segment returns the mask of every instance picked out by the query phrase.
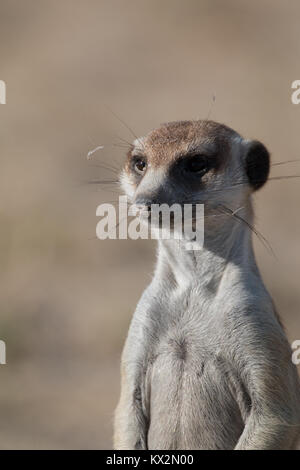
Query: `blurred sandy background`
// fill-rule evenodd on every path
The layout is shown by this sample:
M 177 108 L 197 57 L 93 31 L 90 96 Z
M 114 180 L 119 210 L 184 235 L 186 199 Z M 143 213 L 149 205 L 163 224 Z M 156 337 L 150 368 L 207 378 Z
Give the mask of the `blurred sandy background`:
M 300 3 L 296 0 L 183 0 L 0 0 L 0 78 L 7 83 L 7 105 L 0 105 L 0 221 L 1 299 L 0 338 L 7 343 L 7 365 L 0 366 L 0 447 L 25 449 L 110 448 L 112 444 L 112 414 L 119 395 L 119 363 L 121 350 L 135 305 L 152 272 L 154 245 L 151 241 L 100 241 L 95 239 L 96 207 L 100 202 L 116 200 L 117 195 L 110 186 L 107 192 L 79 183 L 89 178 L 113 176 L 94 165 L 103 162 L 122 162 L 125 152 L 122 139 L 132 141 L 132 135 L 109 111 L 108 106 L 130 125 L 136 134 L 143 134 L 160 123 L 171 120 L 207 117 L 214 93 L 217 98 L 210 117 L 233 127 L 247 137 L 261 139 L 272 152 L 273 163 L 299 158 L 300 107 L 291 104 L 291 82 L 299 78 L 299 43 Z M 291 341 L 300 338 L 300 265 L 299 180 L 271 181 L 256 197 L 257 226 L 270 242 L 277 258 L 273 257 L 256 241 L 256 250 L 264 278 L 276 302 Z M 300 163 L 273 167 L 272 175 L 300 174 Z M 106 146 L 91 162 L 87 162 L 86 153 L 98 145 Z

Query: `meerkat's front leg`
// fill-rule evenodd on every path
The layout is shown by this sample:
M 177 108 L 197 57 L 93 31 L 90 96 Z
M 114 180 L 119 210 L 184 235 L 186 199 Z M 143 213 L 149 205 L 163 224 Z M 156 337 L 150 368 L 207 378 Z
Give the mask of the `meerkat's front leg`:
M 276 417 L 265 416 L 261 416 L 254 411 L 247 424 L 234 450 L 289 450 L 294 449 L 297 443 L 297 438 L 299 434 L 299 426 L 294 424 L 280 423 Z
M 135 379 L 131 378 L 126 366 L 126 364 L 122 363 L 121 378 L 121 396 L 115 413 L 114 428 L 114 449 L 119 450 L 143 450 L 147 449 L 147 433 L 148 427 L 146 418 L 142 408 L 141 388 Z
M 115 412 L 114 429 L 114 448 L 122 450 L 143 450 L 147 449 L 147 440 L 149 424 L 150 420 L 149 401 L 150 386 L 148 382 L 149 376 L 149 371 L 147 371 L 149 364 L 148 360 L 151 350 L 151 339 L 150 328 L 152 315 L 151 312 L 157 312 L 156 297 L 159 295 L 157 289 L 154 294 L 150 285 L 144 292 L 137 307 L 132 320 L 122 356 L 121 371 L 121 393 L 119 402 Z
M 298 378 L 293 372 L 292 368 L 292 364 L 280 362 L 280 356 L 278 362 L 265 360 L 268 364 L 263 367 L 259 367 L 257 363 L 253 363 L 251 369 L 248 379 L 247 387 L 250 393 L 252 401 L 251 411 L 246 421 L 244 430 L 235 448 L 237 450 L 287 450 L 294 449 L 297 444 L 300 430 L 300 402 Z M 282 352 L 283 357 L 286 355 Z

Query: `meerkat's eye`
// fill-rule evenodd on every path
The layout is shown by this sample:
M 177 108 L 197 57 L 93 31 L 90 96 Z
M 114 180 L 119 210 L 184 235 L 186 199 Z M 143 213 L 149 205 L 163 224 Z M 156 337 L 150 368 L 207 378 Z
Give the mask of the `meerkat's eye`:
M 206 157 L 201 155 L 195 155 L 187 160 L 186 162 L 185 169 L 187 172 L 190 172 L 201 176 L 205 174 L 209 169 L 209 165 Z
M 134 159 L 133 166 L 134 170 L 139 174 L 143 174 L 146 170 L 147 166 L 146 160 L 144 158 L 140 157 Z

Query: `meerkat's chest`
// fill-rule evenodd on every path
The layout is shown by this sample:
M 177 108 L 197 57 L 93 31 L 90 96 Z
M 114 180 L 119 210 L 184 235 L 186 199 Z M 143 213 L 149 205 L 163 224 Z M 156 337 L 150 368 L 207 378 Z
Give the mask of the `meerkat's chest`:
M 159 316 L 153 324 L 155 324 L 155 335 L 157 339 L 155 343 L 154 352 L 157 355 L 161 354 L 163 355 L 170 354 L 180 359 L 189 360 L 204 360 L 208 357 L 212 357 L 222 345 L 222 326 L 221 315 L 213 310 L 209 305 L 205 304 L 199 299 L 189 297 L 181 299 L 181 301 L 170 301 L 163 309 Z
M 193 364 L 197 363 L 197 367 L 202 368 L 208 359 L 216 355 L 216 354 L 219 349 L 219 342 L 218 335 L 208 331 L 209 329 L 202 328 L 179 322 L 176 324 L 171 326 L 166 333 L 161 335 L 153 348 L 152 355 L 155 358 L 161 357 L 172 360 L 182 362 L 187 365 L 193 366 Z
M 170 338 L 165 344 L 162 340 L 153 361 L 149 366 L 147 375 L 148 390 L 147 394 L 150 398 L 151 424 L 149 431 L 149 448 L 158 448 L 167 449 L 178 448 L 183 449 L 192 448 L 196 449 L 225 448 L 229 449 L 234 447 L 243 429 L 244 421 L 236 398 L 235 385 L 230 365 L 207 344 L 200 345 L 193 342 L 190 337 L 177 335 Z M 219 432 L 216 436 L 214 423 L 218 423 Z M 168 429 L 176 430 L 175 434 L 167 434 Z

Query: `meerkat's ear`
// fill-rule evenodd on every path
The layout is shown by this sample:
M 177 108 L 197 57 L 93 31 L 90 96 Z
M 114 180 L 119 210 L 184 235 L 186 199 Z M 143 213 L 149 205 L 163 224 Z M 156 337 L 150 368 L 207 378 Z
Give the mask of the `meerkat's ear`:
M 267 149 L 261 142 L 257 141 L 251 141 L 247 143 L 245 159 L 245 168 L 248 179 L 250 184 L 254 190 L 260 189 L 266 182 L 269 174 L 270 166 L 270 155 Z

